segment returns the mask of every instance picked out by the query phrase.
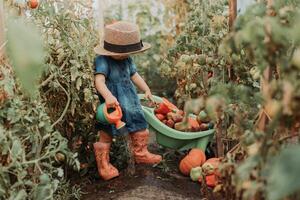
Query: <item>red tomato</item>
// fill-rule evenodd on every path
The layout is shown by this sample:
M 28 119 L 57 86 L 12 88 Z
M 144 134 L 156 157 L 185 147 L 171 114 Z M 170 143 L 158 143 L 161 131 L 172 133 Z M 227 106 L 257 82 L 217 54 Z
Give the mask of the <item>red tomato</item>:
M 28 2 L 28 6 L 32 9 L 33 9 L 37 8 L 39 4 L 38 0 L 29 0 Z
M 200 125 L 197 120 L 197 116 L 193 115 L 189 115 L 188 120 L 188 124 L 190 131 L 199 131 L 200 129 Z
M 160 114 L 166 115 L 169 111 L 170 112 L 169 108 L 164 103 L 160 103 L 158 107 L 155 109 L 155 113 Z
M 207 186 L 211 187 L 215 187 L 218 183 L 218 177 L 217 179 L 216 175 L 213 174 L 205 177 Z
M 159 113 L 154 115 L 161 121 L 163 121 L 165 118 L 165 116 L 161 114 L 159 114 Z
M 174 128 L 174 124 L 175 124 L 173 120 L 171 119 L 169 119 L 166 123 L 166 125 L 170 127 L 170 128 Z

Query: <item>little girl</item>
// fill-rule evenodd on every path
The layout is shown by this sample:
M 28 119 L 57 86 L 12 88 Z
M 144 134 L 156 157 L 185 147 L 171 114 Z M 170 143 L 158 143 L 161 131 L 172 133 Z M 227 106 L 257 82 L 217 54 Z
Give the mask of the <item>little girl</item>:
M 134 85 L 144 92 L 146 98 L 151 99 L 152 95 L 148 86 L 139 74 L 137 73 L 135 64 L 129 55 L 139 53 L 149 49 L 151 45 L 141 41 L 139 29 L 137 25 L 127 22 L 122 21 L 106 26 L 104 32 L 104 44 L 95 48 L 95 51 L 98 55 L 95 60 L 95 86 L 99 94 L 100 103 L 106 102 L 107 107 L 113 107 L 117 105 L 121 106 L 123 114 L 122 121 L 125 122 L 132 141 L 132 151 L 134 155 L 136 163 L 156 164 L 162 160 L 161 156 L 150 153 L 147 149 L 147 145 L 149 134 L 147 127 L 147 123 L 141 107 L 139 98 Z M 97 127 L 100 140 L 94 144 L 94 148 L 99 175 L 105 180 L 111 179 L 119 175 L 118 170 L 109 163 L 109 153 L 112 140 L 112 135 L 118 135 L 115 125 L 98 124 Z

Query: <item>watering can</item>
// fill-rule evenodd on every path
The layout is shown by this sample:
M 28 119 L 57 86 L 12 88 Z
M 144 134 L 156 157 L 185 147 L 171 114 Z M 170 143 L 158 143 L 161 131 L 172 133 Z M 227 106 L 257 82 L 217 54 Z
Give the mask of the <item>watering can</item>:
M 96 116 L 96 120 L 101 123 L 104 124 L 114 124 L 117 130 L 120 134 L 127 134 L 128 132 L 126 127 L 126 123 L 121 120 L 123 115 L 121 107 L 119 105 L 109 108 L 107 106 L 104 102 L 103 104 L 101 104 L 97 107 Z

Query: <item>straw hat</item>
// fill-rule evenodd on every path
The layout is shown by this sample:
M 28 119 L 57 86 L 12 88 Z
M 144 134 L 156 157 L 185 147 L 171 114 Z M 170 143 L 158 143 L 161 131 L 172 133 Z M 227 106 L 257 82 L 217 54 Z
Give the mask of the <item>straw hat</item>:
M 110 56 L 119 55 L 127 55 L 139 53 L 144 51 L 150 48 L 152 46 L 148 43 L 144 42 L 142 42 L 140 35 L 139 27 L 135 24 L 129 22 L 121 21 L 120 21 L 115 23 L 105 26 L 104 33 L 104 41 L 103 45 L 100 45 L 96 46 L 94 50 L 97 54 L 102 55 Z

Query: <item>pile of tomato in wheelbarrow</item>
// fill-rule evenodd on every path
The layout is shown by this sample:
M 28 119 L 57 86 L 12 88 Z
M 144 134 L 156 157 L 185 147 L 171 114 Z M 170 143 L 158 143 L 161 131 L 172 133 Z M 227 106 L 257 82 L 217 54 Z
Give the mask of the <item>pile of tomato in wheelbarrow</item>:
M 185 115 L 184 111 L 179 109 L 173 104 L 165 98 L 161 98 L 164 100 L 162 102 L 156 105 L 155 112 L 155 116 L 163 123 L 170 127 L 179 131 L 188 132 L 193 132 L 204 131 L 213 128 L 213 123 L 211 123 L 209 118 L 206 112 L 203 109 L 198 115 L 192 114 L 188 115 L 186 120 L 183 119 Z

